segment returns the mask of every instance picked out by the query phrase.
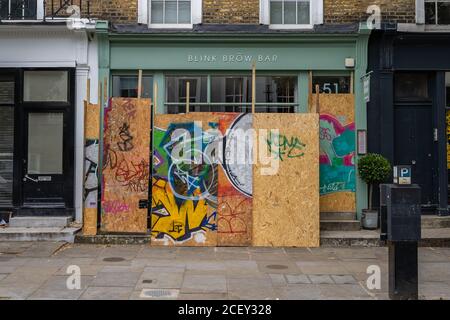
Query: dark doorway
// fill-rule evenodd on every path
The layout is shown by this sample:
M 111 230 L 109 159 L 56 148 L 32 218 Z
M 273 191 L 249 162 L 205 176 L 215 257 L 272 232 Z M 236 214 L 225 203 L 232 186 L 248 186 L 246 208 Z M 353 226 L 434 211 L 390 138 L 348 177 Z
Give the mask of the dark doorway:
M 72 69 L 28 69 L 20 71 L 21 89 L 21 97 L 16 121 L 21 125 L 17 136 L 18 146 L 17 154 L 20 168 L 16 174 L 21 191 L 18 202 L 19 208 L 16 213 L 26 215 L 66 215 L 73 212 L 74 130 L 74 90 L 75 76 Z
M 422 204 L 424 208 L 436 208 L 439 202 L 437 190 L 437 149 L 435 141 L 437 141 L 437 130 L 433 125 L 434 114 L 433 103 L 430 97 L 430 76 L 426 73 L 398 73 L 395 77 L 394 131 L 394 165 L 412 165 L 412 183 L 419 184 L 422 189 Z

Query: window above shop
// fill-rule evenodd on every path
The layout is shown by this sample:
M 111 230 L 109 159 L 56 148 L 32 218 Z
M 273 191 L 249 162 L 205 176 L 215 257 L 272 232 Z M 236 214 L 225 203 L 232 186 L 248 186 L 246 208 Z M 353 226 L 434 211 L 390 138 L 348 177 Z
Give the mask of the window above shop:
M 450 25 L 450 0 L 425 0 L 425 24 L 432 25 Z
M 138 76 L 132 75 L 112 75 L 112 93 L 113 97 L 132 98 L 138 98 Z M 142 76 L 142 98 L 153 98 L 153 76 Z
M 75 11 L 80 18 L 90 18 L 90 5 L 88 1 L 78 0 L 67 1 L 55 0 L 0 0 L 0 20 L 3 22 L 15 22 L 39 21 L 52 22 L 64 20 L 71 18 L 73 19 Z
M 138 0 L 138 22 L 142 24 L 147 24 L 151 28 L 192 28 L 193 25 L 201 23 L 202 19 L 202 0 Z
M 186 104 L 187 100 L 187 84 L 189 81 L 189 112 L 235 112 L 244 113 L 251 112 L 252 100 L 252 77 L 249 75 L 202 75 L 200 76 L 166 76 L 166 103 L 165 101 L 166 112 L 170 114 L 185 113 L 187 108 Z M 297 86 L 297 76 L 256 76 L 255 104 L 256 112 L 271 113 L 293 113 L 298 105 L 297 100 L 298 95 Z
M 323 23 L 323 0 L 260 0 L 260 23 L 269 25 L 272 29 L 310 29 L 314 27 L 314 25 Z

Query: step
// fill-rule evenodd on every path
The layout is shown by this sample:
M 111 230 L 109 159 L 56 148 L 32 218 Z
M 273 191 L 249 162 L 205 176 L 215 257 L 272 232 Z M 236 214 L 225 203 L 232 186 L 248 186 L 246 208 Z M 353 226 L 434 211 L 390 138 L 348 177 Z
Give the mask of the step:
M 356 218 L 356 213 L 354 212 L 321 212 L 320 215 L 320 219 L 321 221 L 326 220 L 355 220 Z
M 320 245 L 324 247 L 376 247 L 384 245 L 380 240 L 380 236 L 379 231 L 375 230 L 361 230 L 357 231 L 322 231 L 320 237 Z
M 85 236 L 80 231 L 75 237 L 75 243 L 86 244 L 90 244 L 113 245 L 138 245 L 149 244 L 151 240 L 151 234 L 145 235 L 140 234 L 138 235 L 129 234 L 125 235 L 107 235 Z
M 18 228 L 62 228 L 68 226 L 72 222 L 73 218 L 68 216 L 56 217 L 52 216 L 44 217 L 25 217 L 19 216 L 21 217 L 12 217 L 9 222 L 9 227 Z
M 80 228 L 54 227 L 29 228 L 17 227 L 9 227 L 5 228 L 0 228 L 0 242 L 5 241 L 18 241 L 61 241 L 73 243 L 74 242 L 75 234 L 80 231 Z
M 361 229 L 361 225 L 359 221 L 357 220 L 321 220 L 320 223 L 320 229 L 323 231 L 358 231 Z
M 428 229 L 441 228 L 450 228 L 450 217 L 448 216 L 443 217 L 437 216 L 432 216 L 422 215 L 422 228 Z
M 359 231 L 322 231 L 320 235 L 320 245 L 324 247 L 364 247 L 385 246 L 386 242 L 380 240 L 380 230 L 361 230 Z M 427 229 L 423 227 L 422 232 L 422 238 L 419 242 L 419 247 L 450 247 L 450 228 Z

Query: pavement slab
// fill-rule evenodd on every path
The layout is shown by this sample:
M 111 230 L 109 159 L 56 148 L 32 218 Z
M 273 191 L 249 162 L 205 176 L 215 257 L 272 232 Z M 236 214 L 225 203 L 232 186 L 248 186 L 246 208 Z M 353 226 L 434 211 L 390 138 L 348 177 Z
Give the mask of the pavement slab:
M 107 287 L 90 287 L 84 291 L 79 300 L 127 300 L 130 298 L 134 288 L 128 287 L 113 287 L 109 286 Z
M 0 243 L 0 299 L 136 299 L 167 299 L 160 295 L 170 291 L 170 299 L 200 300 L 207 299 L 240 299 L 245 300 L 262 299 L 286 299 L 305 300 L 328 299 L 388 299 L 388 265 L 387 248 L 272 248 L 230 248 L 151 247 L 147 245 L 122 245 L 118 246 L 52 243 Z M 450 248 L 419 248 L 419 295 L 421 299 L 450 299 Z M 68 269 L 72 266 L 79 266 L 81 273 L 81 288 L 77 290 L 67 290 Z M 373 290 L 367 288 L 368 266 L 379 266 L 381 273 L 381 288 Z

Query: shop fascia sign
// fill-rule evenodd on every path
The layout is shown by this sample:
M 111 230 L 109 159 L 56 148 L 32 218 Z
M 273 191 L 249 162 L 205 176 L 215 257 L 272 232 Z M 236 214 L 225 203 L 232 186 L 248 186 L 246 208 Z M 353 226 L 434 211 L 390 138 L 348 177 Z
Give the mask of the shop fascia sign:
M 210 54 L 206 55 L 190 54 L 187 57 L 187 63 L 229 63 L 231 64 L 236 63 L 250 63 L 254 62 L 261 63 L 276 63 L 278 60 L 278 55 L 269 55 L 257 54 L 259 55 L 245 54 L 238 53 L 236 54 L 210 55 Z

